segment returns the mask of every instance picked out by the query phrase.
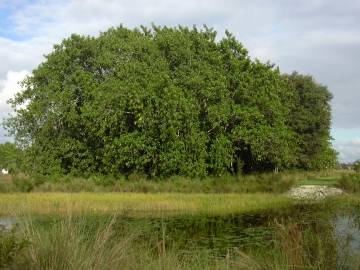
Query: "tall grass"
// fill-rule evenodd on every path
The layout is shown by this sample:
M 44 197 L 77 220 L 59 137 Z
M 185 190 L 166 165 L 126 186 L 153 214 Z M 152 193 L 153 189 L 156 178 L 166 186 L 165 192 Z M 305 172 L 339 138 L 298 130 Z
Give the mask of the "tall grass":
M 122 214 L 106 215 L 96 215 L 92 213 L 80 216 L 70 205 L 62 215 L 48 216 L 35 216 L 30 214 L 22 218 L 15 240 L 16 243 L 27 243 L 24 247 L 15 252 L 15 256 L 11 257 L 12 249 L 7 249 L 2 253 L 4 258 L 10 254 L 10 269 L 21 269 L 25 270 L 44 269 L 58 270 L 67 269 L 166 269 L 234 269 L 254 270 L 341 269 L 357 269 L 358 265 L 353 267 L 350 260 L 346 261 L 337 257 L 337 246 L 329 219 L 340 201 L 334 203 L 329 200 L 315 206 L 316 213 L 305 208 L 290 218 L 280 218 L 270 222 L 271 234 L 266 233 L 260 238 L 256 235 L 252 240 L 255 244 L 229 247 L 226 253 L 217 251 L 210 246 L 197 243 L 195 235 L 193 242 L 178 238 L 184 234 L 175 235 L 165 225 L 157 226 L 143 218 L 135 223 L 133 218 L 127 219 Z
M 36 269 L 51 270 L 91 270 L 138 269 L 226 269 L 224 260 L 220 258 L 214 258 L 209 251 L 200 249 L 191 249 L 186 251 L 178 249 L 176 245 L 170 246 L 166 245 L 164 236 L 155 235 L 150 241 L 145 241 L 142 237 L 142 229 L 138 227 L 119 232 L 114 229 L 114 219 L 97 227 L 95 231 L 90 230 L 85 221 L 68 217 L 50 225 L 45 229 L 37 226 L 30 219 L 23 228 L 23 234 L 28 239 L 30 244 L 25 255 L 25 259 L 28 263 L 24 269 L 35 270 Z
M 49 222 L 45 225 L 40 225 L 30 216 L 21 227 L 21 233 L 29 244 L 22 256 L 24 263 L 20 265 L 18 269 L 31 270 L 39 269 L 48 270 L 73 270 L 92 269 L 96 270 L 119 269 L 231 269 L 258 270 L 337 269 L 336 247 L 328 225 L 320 223 L 307 224 L 301 224 L 291 221 L 282 221 L 274 224 L 274 237 L 268 246 L 245 250 L 233 249 L 223 256 L 215 256 L 212 250 L 198 245 L 178 246 L 176 242 L 167 240 L 165 227 L 159 232 L 150 232 L 142 225 L 117 228 L 115 220 L 119 217 L 113 217 L 101 222 L 90 223 L 84 219 L 73 217 L 71 213 L 55 222 Z
M 215 214 L 220 215 L 235 213 L 240 213 L 270 209 L 275 209 L 288 206 L 292 203 L 291 199 L 279 194 L 258 193 L 250 194 L 192 194 L 170 193 L 147 194 L 141 193 L 24 193 L 16 193 L 12 194 L 0 194 L 0 214 L 5 215 L 22 215 L 30 213 L 35 214 L 49 214 L 66 213 L 70 207 L 73 211 L 79 214 L 84 213 L 126 213 L 132 216 L 154 216 L 186 214 L 204 214 L 211 215 Z
M 204 179 L 190 178 L 179 176 L 174 176 L 166 179 L 156 178 L 149 179 L 144 175 L 134 173 L 126 177 L 124 176 L 117 177 L 100 175 L 95 175 L 88 178 L 75 177 L 70 175 L 64 176 L 58 176 L 26 175 L 21 173 L 13 175 L 0 175 L 0 193 L 27 192 L 131 192 L 152 193 L 167 192 L 190 193 L 247 193 L 258 192 L 281 193 L 288 190 L 295 184 L 309 184 L 316 183 L 333 185 L 344 175 L 351 175 L 355 171 L 347 170 L 326 170 L 324 171 L 287 171 L 279 173 L 269 173 L 245 175 L 227 175 L 219 177 L 209 177 Z
M 350 193 L 359 193 L 360 191 L 360 173 L 355 173 L 357 174 L 347 174 L 342 176 L 339 180 L 337 186 L 338 187 Z
M 12 269 L 11 267 L 15 264 L 19 266 L 24 262 L 23 258 L 23 254 L 24 254 L 29 243 L 26 239 L 22 236 L 14 229 L 9 231 L 4 228 L 0 227 L 0 269 Z
M 261 174 L 241 176 L 235 176 L 211 177 L 203 179 L 190 178 L 179 176 L 175 176 L 165 179 L 147 179 L 146 176 L 133 174 L 126 178 L 125 177 L 115 178 L 108 176 L 94 176 L 87 179 L 83 178 L 68 176 L 30 176 L 22 174 L 4 177 L 0 175 L 0 192 L 6 193 L 17 192 L 133 192 L 152 193 L 167 192 L 190 193 L 251 193 L 256 192 L 281 193 L 288 190 L 294 183 L 295 175 L 291 176 L 288 174 L 277 174 L 269 173 L 267 174 Z
M 130 242 L 133 236 L 129 235 L 115 241 L 113 238 L 113 223 L 109 222 L 105 227 L 101 228 L 93 235 L 85 229 L 88 229 L 80 223 L 73 222 L 71 216 L 55 224 L 45 231 L 39 231 L 30 221 L 26 224 L 24 233 L 31 243 L 28 249 L 27 260 L 29 263 L 29 269 L 85 269 L 116 269 L 120 266 L 125 267 L 127 258 L 130 254 Z
M 128 176 L 117 177 L 96 175 L 88 178 L 75 177 L 70 175 L 64 176 L 49 176 L 17 174 L 15 175 L 0 175 L 0 193 L 25 192 L 130 192 L 153 193 L 167 192 L 188 193 L 251 193 L 255 192 L 278 193 L 284 192 L 291 188 L 294 184 L 311 184 L 315 181 L 316 182 L 335 184 L 342 175 L 351 175 L 353 171 L 337 170 L 328 170 L 316 172 L 295 171 L 278 173 L 270 173 L 234 176 L 230 175 L 218 177 L 209 177 L 204 179 L 190 178 L 179 176 L 175 176 L 164 179 L 157 178 L 153 179 L 149 179 L 144 175 L 135 173 Z
M 318 231 L 320 227 L 311 229 L 307 228 L 301 228 L 301 224 L 289 222 L 284 224 L 278 223 L 275 228 L 275 239 L 270 250 L 261 249 L 255 251 L 251 251 L 247 254 L 239 251 L 237 259 L 234 260 L 234 264 L 245 270 L 301 270 L 305 269 L 322 270 L 330 270 L 337 269 L 336 245 L 331 233 L 331 228 L 322 228 L 322 232 Z

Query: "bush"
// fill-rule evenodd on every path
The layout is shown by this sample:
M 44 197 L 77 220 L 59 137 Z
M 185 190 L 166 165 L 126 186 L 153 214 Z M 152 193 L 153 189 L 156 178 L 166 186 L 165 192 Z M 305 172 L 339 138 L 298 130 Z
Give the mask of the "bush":
M 353 169 L 356 171 L 354 172 L 360 173 L 360 160 L 357 160 L 354 164 Z
M 28 245 L 28 241 L 20 237 L 16 234 L 15 230 L 8 231 L 3 228 L 0 227 L 0 269 L 7 269 L 7 267 L 13 266 L 15 263 L 19 265 L 23 252 Z
M 360 174 L 346 174 L 341 177 L 337 185 L 337 187 L 338 187 L 346 191 L 351 193 L 355 193 L 360 192 Z
M 19 192 L 135 192 L 148 193 L 169 192 L 192 193 L 252 193 L 256 192 L 275 193 L 281 193 L 286 191 L 291 188 L 298 176 L 278 174 L 261 174 L 242 176 L 236 176 L 230 175 L 219 177 L 208 177 L 204 179 L 196 178 L 190 178 L 182 176 L 173 176 L 169 178 L 159 178 L 147 179 L 145 175 L 139 174 L 132 174 L 127 177 L 123 176 L 118 178 L 107 176 L 96 175 L 89 178 L 74 177 L 69 175 L 63 176 L 28 176 L 19 174 L 11 177 L 13 179 L 5 180 L 0 178 L 0 193 Z
M 21 192 L 28 192 L 32 191 L 35 185 L 35 184 L 31 178 L 22 176 L 14 176 L 13 178 L 13 182 L 17 190 Z

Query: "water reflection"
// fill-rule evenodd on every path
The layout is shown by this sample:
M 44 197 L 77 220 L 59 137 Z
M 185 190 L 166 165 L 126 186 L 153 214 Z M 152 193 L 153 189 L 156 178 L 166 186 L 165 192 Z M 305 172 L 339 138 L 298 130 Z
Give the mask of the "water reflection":
M 358 214 L 349 214 L 345 215 L 339 215 L 333 220 L 334 234 L 337 244 L 337 260 L 339 269 L 358 269 L 360 266 L 360 237 L 359 218 Z
M 5 230 L 10 230 L 16 225 L 17 221 L 13 218 L 0 217 L 0 229 Z
M 350 212 L 333 211 L 326 206 L 317 204 L 299 204 L 285 209 L 236 215 L 216 216 L 198 215 L 156 218 L 139 218 L 119 216 L 114 224 L 114 230 L 120 234 L 139 232 L 139 239 L 154 246 L 161 241 L 165 241 L 167 247 L 175 246 L 180 250 L 187 251 L 202 248 L 215 256 L 226 256 L 231 250 L 240 250 L 248 254 L 254 254 L 263 252 L 264 256 L 273 255 L 275 249 L 286 257 L 285 262 L 290 256 L 294 256 L 292 263 L 296 263 L 297 256 L 305 256 L 300 258 L 300 263 L 311 261 L 311 265 L 322 265 L 317 268 L 305 268 L 309 269 L 360 269 L 360 209 Z M 108 223 L 113 217 L 103 215 L 89 215 L 88 217 L 80 216 L 74 218 L 85 224 L 84 230 L 95 234 L 99 225 Z M 45 231 L 62 219 L 61 217 L 40 216 L 34 221 L 35 226 L 43 227 Z M 0 227 L 11 229 L 17 221 L 10 218 L 0 218 Z M 319 259 L 324 260 L 323 264 L 316 263 Z
M 143 238 L 150 238 L 156 235 L 160 236 L 165 235 L 167 243 L 176 243 L 176 245 L 185 248 L 191 245 L 204 248 L 212 251 L 215 255 L 222 256 L 226 255 L 228 251 L 234 249 L 245 250 L 258 247 L 266 248 L 271 246 L 275 240 L 276 228 L 278 222 L 287 222 L 290 220 L 296 222 L 299 220 L 304 223 L 312 223 L 311 215 L 313 208 L 312 204 L 306 206 L 300 205 L 285 209 L 273 211 L 248 213 L 249 214 L 218 216 L 187 216 L 175 217 L 153 218 L 121 218 L 118 224 L 120 232 L 130 225 L 132 227 L 137 225 L 145 230 Z

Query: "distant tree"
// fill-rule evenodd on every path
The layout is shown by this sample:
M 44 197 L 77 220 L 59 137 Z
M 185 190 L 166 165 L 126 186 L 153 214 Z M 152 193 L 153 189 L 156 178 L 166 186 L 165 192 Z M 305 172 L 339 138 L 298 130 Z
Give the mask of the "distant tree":
M 216 41 L 216 32 L 206 27 L 202 29 L 182 27 L 173 28 L 157 27 L 131 30 L 122 27 L 109 29 L 96 38 L 73 35 L 57 46 L 23 83 L 23 90 L 11 102 L 17 114 L 7 121 L 7 127 L 24 150 L 31 170 L 45 174 L 58 173 L 90 174 L 95 173 L 127 174 L 139 172 L 155 176 L 183 175 L 199 177 L 231 173 L 288 168 L 298 165 L 305 168 L 313 168 L 317 162 L 325 162 L 325 155 L 331 155 L 328 132 L 330 114 L 328 91 L 322 91 L 320 86 L 291 75 L 283 77 L 274 65 L 251 60 L 247 51 L 228 31 L 221 41 Z M 302 94 L 299 85 L 306 82 L 308 91 L 315 93 Z M 311 135 L 315 137 L 316 147 L 311 146 Z M 301 112 L 295 114 L 294 107 Z M 305 113 L 310 122 L 306 123 Z
M 356 172 L 360 173 L 360 160 L 358 160 L 354 162 L 353 168 Z

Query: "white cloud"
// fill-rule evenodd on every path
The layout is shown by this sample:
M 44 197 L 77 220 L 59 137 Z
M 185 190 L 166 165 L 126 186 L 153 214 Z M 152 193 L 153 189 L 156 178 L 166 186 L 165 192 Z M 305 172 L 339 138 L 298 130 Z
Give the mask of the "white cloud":
M 50 52 L 53 44 L 53 41 L 45 37 L 35 37 L 30 40 L 22 41 L 15 41 L 0 37 L 0 80 L 4 80 L 6 78 L 8 71 L 32 70 L 39 64 L 43 61 L 43 55 Z
M 335 143 L 335 147 L 336 149 L 339 153 L 339 160 L 342 162 L 352 162 L 356 160 L 360 159 L 360 137 L 358 138 L 353 140 L 345 141 L 339 141 Z
M 12 112 L 12 108 L 11 107 L 7 102 L 10 98 L 13 98 L 15 94 L 21 90 L 21 87 L 19 83 L 21 81 L 29 74 L 29 72 L 25 70 L 19 72 L 13 71 L 11 71 L 11 70 L 7 72 L 6 77 L 4 80 L 0 80 L 0 122 L 2 122 L 2 120 L 8 116 L 8 114 Z M 0 129 L 0 141 L 4 141 L 6 140 L 5 135 L 6 132 L 1 128 Z
M 6 102 L 11 98 L 13 98 L 15 94 L 21 90 L 21 86 L 20 83 L 28 74 L 29 76 L 29 71 L 24 70 L 19 72 L 13 71 L 12 72 L 11 70 L 7 72 L 6 77 L 4 80 L 0 80 L 0 116 L 4 117 L 5 116 L 12 110 L 10 105 Z
M 16 11 L 11 15 L 12 31 L 18 36 L 25 36 L 27 40 L 11 40 L 0 37 L 0 79 L 3 83 L 9 79 L 9 71 L 31 70 L 43 61 L 43 55 L 50 52 L 53 44 L 58 43 L 72 33 L 88 35 L 96 35 L 112 26 L 117 26 L 122 23 L 127 27 L 155 24 L 173 26 L 181 24 L 189 26 L 206 24 L 218 31 L 220 37 L 227 28 L 248 48 L 251 55 L 265 61 L 269 60 L 279 65 L 283 72 L 297 71 L 313 74 L 318 81 L 327 85 L 334 94 L 333 107 L 333 127 L 348 128 L 360 127 L 358 102 L 360 98 L 359 86 L 360 82 L 360 20 L 358 15 L 360 11 L 360 2 L 351 0 L 315 0 L 311 1 L 297 0 L 290 1 L 284 0 L 267 1 L 263 0 L 205 0 L 156 0 L 152 1 L 142 0 L 54 0 L 48 1 L 0 0 L 5 5 L 16 5 Z M 346 145 L 339 142 L 339 149 L 345 160 L 356 155 L 357 144 Z M 0 113 L 7 110 L 5 106 L 1 101 Z M 352 146 L 355 154 L 350 154 Z

